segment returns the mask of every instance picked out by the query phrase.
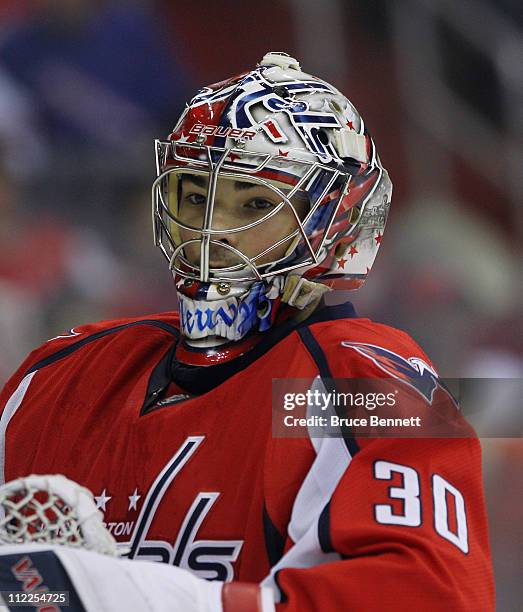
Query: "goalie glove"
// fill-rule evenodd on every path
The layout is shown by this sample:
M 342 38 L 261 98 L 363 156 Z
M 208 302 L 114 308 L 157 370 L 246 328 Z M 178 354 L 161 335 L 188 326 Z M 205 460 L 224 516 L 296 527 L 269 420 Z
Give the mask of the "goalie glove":
M 104 555 L 91 551 L 59 545 L 32 544 L 0 545 L 0 591 L 18 591 L 27 593 L 67 592 L 69 599 L 67 610 L 71 612 L 124 612 L 274 612 L 274 605 L 271 590 L 254 584 L 211 582 L 197 577 L 187 570 L 161 563 L 132 560 Z M 58 604 L 49 610 L 61 609 Z M 0 602 L 8 607 L 8 601 Z
M 21 478 L 0 487 L 0 591 L 19 591 L 24 593 L 54 591 L 68 591 L 70 596 L 69 612 L 82 611 L 179 612 L 274 612 L 272 591 L 255 584 L 210 582 L 197 577 L 189 571 L 174 566 L 144 561 L 132 561 L 116 557 L 119 553 L 117 543 L 104 526 L 102 513 L 97 509 L 91 491 L 60 475 L 46 475 Z M 59 604 L 56 608 L 51 605 L 48 610 L 60 610 Z
M 0 487 L 0 543 L 20 543 L 27 542 L 60 544 L 92 550 L 108 555 L 115 556 L 119 554 L 117 543 L 103 524 L 103 515 L 97 508 L 91 492 L 77 483 L 61 475 L 33 475 L 8 482 Z

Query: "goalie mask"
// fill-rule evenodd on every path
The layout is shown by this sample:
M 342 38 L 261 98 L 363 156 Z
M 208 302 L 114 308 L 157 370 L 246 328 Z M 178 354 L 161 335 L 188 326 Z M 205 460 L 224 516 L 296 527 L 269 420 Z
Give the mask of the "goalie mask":
M 357 289 L 362 285 L 374 261 L 382 237 L 393 188 L 363 121 L 353 105 L 335 87 L 302 71 L 297 61 L 283 53 L 268 53 L 254 70 L 200 90 L 188 105 L 167 141 L 156 141 L 157 178 L 153 186 L 153 219 L 155 244 L 162 250 L 174 275 L 180 306 L 181 331 L 184 338 L 176 357 L 188 363 L 211 365 L 238 355 L 257 343 L 260 334 L 285 318 L 314 307 L 328 288 Z

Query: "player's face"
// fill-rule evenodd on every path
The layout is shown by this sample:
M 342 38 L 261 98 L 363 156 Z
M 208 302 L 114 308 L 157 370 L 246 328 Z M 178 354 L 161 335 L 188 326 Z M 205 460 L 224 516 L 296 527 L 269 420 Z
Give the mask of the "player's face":
M 212 220 L 212 228 L 221 231 L 247 225 L 264 218 L 279 205 L 282 199 L 276 192 L 262 185 L 246 181 L 240 181 L 221 177 L 217 183 Z M 298 227 L 295 215 L 287 203 L 278 212 L 261 223 L 249 229 L 236 232 L 212 235 L 212 239 L 235 248 L 251 259 L 263 252 L 277 242 L 292 234 Z M 187 174 L 181 180 L 181 184 L 178 188 L 178 216 L 181 221 L 194 227 L 202 227 L 206 208 L 207 196 L 207 177 Z M 210 265 L 217 268 L 231 266 L 241 263 L 241 259 L 231 250 L 215 245 L 210 246 Z M 295 238 L 289 238 L 254 262 L 258 265 L 281 259 Z M 309 209 L 308 199 L 304 196 L 296 195 L 290 200 L 300 220 L 304 219 Z M 200 242 L 194 242 L 184 247 L 185 255 L 191 263 L 199 264 L 200 254 Z M 181 240 L 200 239 L 200 234 L 184 229 L 180 229 Z

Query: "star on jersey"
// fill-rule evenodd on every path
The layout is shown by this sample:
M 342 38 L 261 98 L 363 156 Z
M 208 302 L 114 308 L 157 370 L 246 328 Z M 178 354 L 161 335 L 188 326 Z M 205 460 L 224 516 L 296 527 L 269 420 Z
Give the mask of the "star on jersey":
M 112 496 L 108 496 L 105 488 L 104 489 L 99 496 L 94 496 L 97 508 L 98 508 L 105 512 L 106 510 L 106 505 L 108 501 L 112 499 Z
M 136 510 L 137 508 L 137 504 L 138 500 L 142 497 L 138 493 L 138 491 L 136 487 L 132 495 L 128 496 L 129 502 L 128 510 Z

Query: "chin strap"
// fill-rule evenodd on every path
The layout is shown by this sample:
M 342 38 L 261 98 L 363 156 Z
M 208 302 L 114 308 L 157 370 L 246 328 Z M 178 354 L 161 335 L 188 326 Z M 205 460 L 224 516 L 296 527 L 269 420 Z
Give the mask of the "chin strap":
M 286 278 L 282 297 L 280 301 L 300 310 L 303 310 L 318 303 L 324 293 L 330 290 L 326 285 L 311 281 L 296 275 L 291 275 Z
M 280 302 L 302 311 L 316 304 L 324 293 L 329 290 L 326 286 L 303 278 L 297 275 L 275 277 L 269 282 L 255 282 L 244 293 L 216 299 L 199 300 L 178 291 L 180 310 L 181 332 L 190 345 L 202 348 L 212 346 L 218 346 L 224 342 L 241 340 L 250 330 L 267 331 L 275 322 Z M 207 296 L 213 293 L 210 286 L 205 288 Z

